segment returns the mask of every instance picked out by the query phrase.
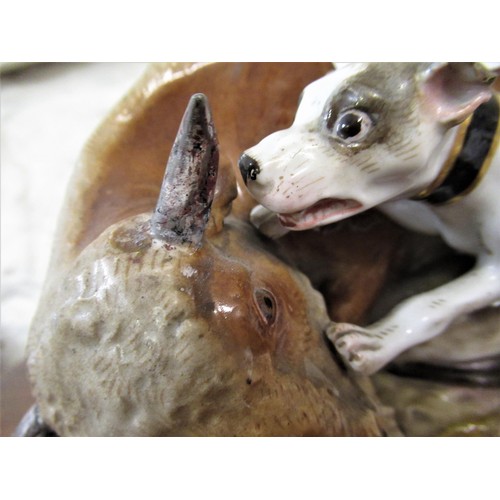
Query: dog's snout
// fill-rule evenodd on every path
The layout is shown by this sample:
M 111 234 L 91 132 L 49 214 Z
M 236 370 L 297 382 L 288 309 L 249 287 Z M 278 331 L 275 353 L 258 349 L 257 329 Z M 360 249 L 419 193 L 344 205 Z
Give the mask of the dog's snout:
M 260 172 L 260 168 L 257 161 L 248 155 L 243 153 L 239 160 L 239 166 L 241 174 L 246 185 L 249 177 L 252 180 L 256 180 L 257 176 Z

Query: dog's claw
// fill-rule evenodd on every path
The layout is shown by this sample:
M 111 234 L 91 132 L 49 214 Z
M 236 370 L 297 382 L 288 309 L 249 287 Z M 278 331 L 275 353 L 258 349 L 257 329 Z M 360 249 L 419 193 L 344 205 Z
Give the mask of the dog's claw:
M 327 332 L 327 336 L 333 343 L 338 352 L 349 366 L 356 371 L 369 375 L 377 371 L 389 361 L 383 354 L 383 342 L 371 331 L 358 326 L 346 323 L 338 323 Z

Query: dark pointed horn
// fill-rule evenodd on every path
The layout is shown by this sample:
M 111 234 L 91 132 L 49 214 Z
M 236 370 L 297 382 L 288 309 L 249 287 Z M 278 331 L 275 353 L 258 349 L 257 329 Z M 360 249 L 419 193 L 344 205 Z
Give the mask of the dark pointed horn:
M 206 96 L 202 94 L 196 94 L 191 97 L 183 118 L 168 161 L 164 178 L 156 208 L 151 220 L 151 230 L 154 237 L 172 244 L 200 244 L 207 224 L 214 195 L 219 158 L 216 134 Z

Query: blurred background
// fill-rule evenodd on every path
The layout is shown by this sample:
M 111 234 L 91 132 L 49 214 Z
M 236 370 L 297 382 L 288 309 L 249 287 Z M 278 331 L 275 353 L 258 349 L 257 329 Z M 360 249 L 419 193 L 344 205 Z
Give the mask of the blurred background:
M 146 67 L 146 63 L 79 63 L 27 64 L 6 63 L 0 65 L 1 231 L 1 310 L 0 345 L 0 436 L 10 436 L 21 418 L 33 403 L 25 365 L 25 347 L 31 319 L 34 314 L 48 264 L 53 237 L 66 186 L 80 152 L 93 131 L 105 116 L 142 74 Z

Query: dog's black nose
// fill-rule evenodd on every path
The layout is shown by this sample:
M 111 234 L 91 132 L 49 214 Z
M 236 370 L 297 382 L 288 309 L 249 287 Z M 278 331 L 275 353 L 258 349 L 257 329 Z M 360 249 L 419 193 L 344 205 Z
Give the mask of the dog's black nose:
M 256 160 L 246 154 L 242 154 L 239 160 L 239 166 L 241 174 L 246 185 L 249 177 L 252 180 L 256 180 L 257 176 L 260 172 L 260 168 Z

